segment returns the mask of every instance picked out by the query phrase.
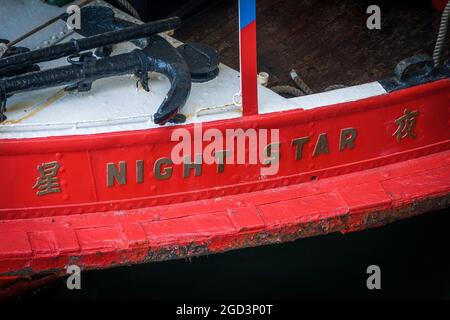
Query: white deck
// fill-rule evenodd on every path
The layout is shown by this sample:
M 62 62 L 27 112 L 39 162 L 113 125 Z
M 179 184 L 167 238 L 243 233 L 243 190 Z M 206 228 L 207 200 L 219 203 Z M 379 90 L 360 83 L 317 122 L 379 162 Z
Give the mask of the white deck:
M 136 89 L 136 78 L 131 75 L 105 79 L 94 82 L 92 89 L 89 93 L 66 93 L 62 87 L 18 94 L 7 100 L 7 121 L 0 125 L 0 139 L 23 138 L 86 134 L 145 129 L 160 127 L 152 122 L 152 116 L 163 100 L 170 87 L 169 81 L 163 75 L 151 74 L 150 88 L 151 92 Z M 218 78 L 206 83 L 193 85 L 191 93 L 186 105 L 180 111 L 187 116 L 187 123 L 193 123 L 241 117 L 241 109 L 233 104 L 233 97 L 240 89 L 239 72 L 221 64 Z M 386 93 L 380 84 L 376 82 L 292 99 L 286 99 L 264 87 L 259 86 L 259 113 L 267 113 L 302 108 L 306 109 L 338 103 L 352 101 Z M 47 5 L 38 0 L 19 1 L 15 0 L 2 0 L 0 15 L 1 26 L 0 38 L 13 39 L 46 20 L 66 9 Z M 65 25 L 62 20 L 20 44 L 32 48 L 42 45 L 43 41 L 57 41 L 56 37 L 62 36 Z M 134 46 L 129 43 L 116 45 L 114 54 L 132 50 Z M 65 58 L 54 62 L 41 64 L 42 69 L 67 64 Z M 173 45 L 179 45 L 178 41 L 170 39 Z M 63 41 L 77 36 L 71 35 Z M 213 110 L 199 111 L 208 108 Z

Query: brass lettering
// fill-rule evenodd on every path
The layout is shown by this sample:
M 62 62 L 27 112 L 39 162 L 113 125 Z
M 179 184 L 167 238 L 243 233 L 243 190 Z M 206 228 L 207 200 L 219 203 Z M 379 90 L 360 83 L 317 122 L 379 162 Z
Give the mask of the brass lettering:
M 278 163 L 280 158 L 280 154 L 279 149 L 280 143 L 276 142 L 277 143 L 272 143 L 266 146 L 264 150 L 264 154 L 266 159 L 265 158 L 262 162 L 263 165 L 268 165 L 276 163 Z M 274 146 L 275 147 L 277 147 L 276 150 L 278 151 L 273 151 Z
M 225 171 L 224 170 L 225 158 L 231 153 L 227 150 L 222 150 L 224 151 L 216 151 L 214 154 L 214 155 L 217 159 L 217 173 L 221 173 Z
M 321 133 L 317 141 L 313 154 L 314 157 L 319 155 L 322 154 L 328 154 L 329 152 L 329 148 L 327 134 L 325 133 Z
M 52 193 L 57 193 L 61 192 L 59 178 L 57 177 L 58 171 L 60 167 L 59 162 L 53 161 L 54 162 L 43 163 L 37 167 L 39 172 L 39 176 L 36 180 L 36 182 L 32 189 L 39 189 L 36 193 L 39 197 L 40 196 Z
M 301 137 L 303 138 L 293 139 L 292 142 L 292 146 L 295 146 L 296 148 L 296 160 L 300 160 L 302 159 L 303 149 L 304 143 L 305 145 L 308 141 L 309 143 L 309 137 Z
M 339 149 L 341 151 L 345 150 L 346 148 L 353 149 L 355 146 L 355 140 L 357 136 L 357 132 L 356 129 L 352 128 L 341 129 L 341 131 Z
M 419 114 L 419 111 L 411 111 L 407 109 L 404 110 L 404 115 L 399 118 L 395 120 L 395 124 L 399 125 L 398 126 L 397 130 L 395 132 L 392 136 L 396 136 L 397 142 L 399 142 L 405 138 L 412 138 L 412 139 L 416 138 L 416 134 L 413 131 L 416 124 L 416 119 Z
M 143 164 L 144 166 L 144 161 L 142 160 L 137 160 L 136 163 L 136 181 L 138 184 L 143 183 L 144 178 L 143 175 L 144 169 Z
M 154 167 L 154 176 L 159 180 L 166 180 L 172 177 L 173 168 L 171 167 L 165 167 L 162 172 L 161 169 L 162 165 L 169 165 L 169 166 L 173 165 L 173 163 L 171 159 L 167 158 L 160 158 L 155 162 Z
M 190 156 L 188 156 L 184 157 L 184 170 L 183 177 L 187 179 L 190 175 L 191 168 L 195 170 L 195 176 L 200 176 L 202 173 L 202 154 L 196 154 L 194 163 L 191 163 Z
M 108 163 L 107 166 L 107 186 L 109 187 L 113 187 L 114 185 L 114 181 L 117 181 L 119 185 L 124 185 L 127 183 L 126 176 L 126 172 L 127 170 L 125 161 L 120 161 L 119 164 L 119 170 L 117 170 L 115 163 Z

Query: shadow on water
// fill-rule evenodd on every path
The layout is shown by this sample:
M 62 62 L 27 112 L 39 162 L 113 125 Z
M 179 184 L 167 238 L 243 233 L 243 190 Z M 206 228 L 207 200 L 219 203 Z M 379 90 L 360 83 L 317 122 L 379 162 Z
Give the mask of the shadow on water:
M 82 274 L 82 290 L 68 291 L 64 279 L 21 298 L 101 299 L 105 298 L 146 299 L 249 299 L 268 298 L 283 299 L 298 298 L 450 298 L 450 263 L 449 256 L 450 233 L 450 210 L 442 210 L 388 225 L 384 227 L 344 235 L 336 234 L 298 240 L 292 243 L 251 248 L 185 260 L 181 260 L 86 272 Z M 381 266 L 381 290 L 369 291 L 366 286 L 366 268 L 373 264 Z

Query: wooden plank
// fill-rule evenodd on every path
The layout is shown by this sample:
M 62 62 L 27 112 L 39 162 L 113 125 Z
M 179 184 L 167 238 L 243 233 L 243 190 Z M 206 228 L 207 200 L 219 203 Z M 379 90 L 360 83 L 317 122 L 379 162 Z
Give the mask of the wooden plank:
M 393 3 L 386 1 L 375 1 L 371 2 L 355 0 L 342 1 L 336 0 L 285 0 L 281 1 L 265 0 L 258 0 L 258 71 L 267 71 L 271 76 L 270 85 L 291 84 L 289 73 L 291 68 L 297 69 L 308 84 L 316 91 L 321 91 L 330 85 L 336 84 L 353 85 L 390 77 L 397 62 L 412 55 L 420 53 L 432 53 L 439 24 L 440 13 L 434 10 L 429 1 L 400 1 Z M 190 17 L 176 33 L 176 37 L 185 42 L 200 41 L 215 47 L 221 53 L 221 61 L 239 70 L 237 1 L 220 1 L 208 9 Z M 366 25 L 366 10 L 368 5 L 378 3 L 382 11 L 382 30 L 367 30 Z

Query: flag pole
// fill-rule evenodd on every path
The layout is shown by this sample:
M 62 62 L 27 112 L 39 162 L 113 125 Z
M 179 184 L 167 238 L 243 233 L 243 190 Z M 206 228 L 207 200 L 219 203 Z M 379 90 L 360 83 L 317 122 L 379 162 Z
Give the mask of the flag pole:
M 241 85 L 242 101 L 243 116 L 258 115 L 258 103 L 257 80 L 257 56 L 256 33 L 256 0 L 239 0 L 239 23 L 240 33 L 239 31 L 240 59 Z

